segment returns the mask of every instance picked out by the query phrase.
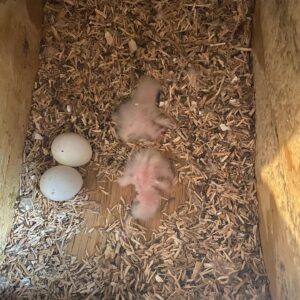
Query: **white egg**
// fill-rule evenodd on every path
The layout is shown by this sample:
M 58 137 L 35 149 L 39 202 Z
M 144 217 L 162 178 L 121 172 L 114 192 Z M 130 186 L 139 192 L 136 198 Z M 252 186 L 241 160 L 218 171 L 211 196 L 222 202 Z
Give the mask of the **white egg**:
M 72 199 L 80 190 L 82 186 L 83 182 L 82 176 L 78 171 L 71 167 L 65 166 L 56 166 L 49 169 L 41 176 L 40 183 L 40 189 L 44 196 L 51 200 L 56 201 L 64 201 Z
M 57 136 L 53 141 L 51 147 L 51 151 L 54 158 L 58 163 L 69 166 L 74 167 L 81 166 L 89 162 L 92 156 L 92 149 L 90 143 L 83 137 L 75 133 L 64 133 Z

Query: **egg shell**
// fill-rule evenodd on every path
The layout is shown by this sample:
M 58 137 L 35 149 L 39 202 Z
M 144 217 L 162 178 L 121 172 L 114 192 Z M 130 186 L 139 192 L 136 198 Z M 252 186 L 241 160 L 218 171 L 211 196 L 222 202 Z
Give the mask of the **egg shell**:
M 57 136 L 53 141 L 51 147 L 51 151 L 54 158 L 58 163 L 69 166 L 74 167 L 81 166 L 89 162 L 92 156 L 92 149 L 90 143 L 83 137 L 75 133 L 68 132 L 70 133 L 64 133 Z
M 83 180 L 81 175 L 78 171 L 71 167 L 65 166 L 56 166 L 49 169 L 41 176 L 40 183 L 40 189 L 43 195 L 50 200 L 57 201 L 64 201 L 72 199 L 80 190 L 83 184 Z

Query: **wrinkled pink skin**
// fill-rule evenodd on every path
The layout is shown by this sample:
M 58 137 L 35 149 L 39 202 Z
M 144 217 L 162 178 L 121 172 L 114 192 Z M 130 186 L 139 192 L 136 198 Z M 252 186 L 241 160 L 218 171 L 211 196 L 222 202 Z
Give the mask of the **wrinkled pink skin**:
M 175 177 L 171 168 L 169 161 L 162 156 L 158 151 L 152 150 L 142 150 L 133 156 L 127 163 L 122 177 L 118 181 L 121 186 L 134 185 L 137 193 L 132 210 L 133 216 L 138 219 L 143 220 L 150 219 L 156 212 L 160 205 L 160 193 L 169 193 L 175 181 Z
M 118 134 L 123 141 L 130 141 L 143 139 L 154 140 L 160 138 L 165 128 L 173 128 L 174 126 L 169 119 L 162 117 L 156 104 L 157 95 L 160 91 L 160 87 L 158 83 L 152 79 L 148 78 L 142 80 L 139 86 L 135 92 L 132 99 L 128 102 L 121 105 L 117 113 L 116 118 L 118 129 Z
M 170 165 L 169 161 L 162 156 L 158 151 L 150 149 L 152 150 L 143 150 L 135 154 L 126 164 L 123 176 L 118 180 L 120 186 L 134 185 L 137 192 L 138 193 L 145 190 L 153 189 L 159 192 L 169 193 L 174 181 L 174 175 Z

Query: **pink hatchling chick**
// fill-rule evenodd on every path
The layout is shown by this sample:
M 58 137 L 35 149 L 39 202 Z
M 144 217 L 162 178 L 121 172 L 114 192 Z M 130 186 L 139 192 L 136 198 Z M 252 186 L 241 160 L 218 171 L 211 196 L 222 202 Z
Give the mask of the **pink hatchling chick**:
M 173 128 L 174 126 L 170 120 L 161 115 L 157 106 L 156 105 L 156 100 L 161 88 L 157 81 L 147 77 L 140 82 L 140 84 L 134 93 L 132 99 L 126 103 L 121 105 L 116 116 L 116 121 L 120 138 L 124 141 L 130 141 L 144 139 L 154 140 L 159 138 L 164 131 L 164 127 Z
M 157 151 L 153 149 L 148 149 L 146 150 L 142 150 L 133 155 L 127 162 L 125 166 L 124 173 L 122 177 L 118 179 L 120 186 L 126 186 L 131 184 L 135 186 L 137 193 L 144 190 L 155 189 L 159 192 L 163 192 L 168 193 L 173 185 L 175 178 L 170 162 Z
M 133 201 L 131 210 L 133 218 L 144 221 L 146 221 L 153 217 L 158 210 L 160 206 L 160 196 L 158 192 L 152 189 L 151 189 L 147 191 L 143 191 L 139 194 L 137 196 L 134 201 Z
M 137 195 L 132 210 L 133 216 L 138 219 L 146 220 L 152 217 L 160 206 L 160 193 L 169 193 L 175 181 L 175 177 L 170 162 L 165 158 L 156 150 L 151 149 L 149 150 L 142 150 L 135 154 L 126 164 L 123 176 L 118 181 L 121 186 L 134 185 Z

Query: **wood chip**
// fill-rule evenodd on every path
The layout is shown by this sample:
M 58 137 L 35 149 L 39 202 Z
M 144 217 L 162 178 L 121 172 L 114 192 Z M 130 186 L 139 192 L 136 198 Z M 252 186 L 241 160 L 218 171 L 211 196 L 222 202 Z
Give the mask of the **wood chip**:
M 155 278 L 156 282 L 161 283 L 163 282 L 163 279 L 158 275 L 156 275 Z
M 108 45 L 112 46 L 114 44 L 114 40 L 113 37 L 110 32 L 106 32 L 105 34 L 105 38 Z
M 138 48 L 136 43 L 135 40 L 131 39 L 132 40 L 129 40 L 128 44 L 130 52 L 132 53 L 136 52 Z
M 191 279 L 194 279 L 192 280 L 196 279 L 196 277 L 200 271 L 201 267 L 202 267 L 202 263 L 198 261 L 197 261 L 194 267 L 192 274 Z
M 220 128 L 222 131 L 226 131 L 230 130 L 230 127 L 229 127 L 224 124 L 220 124 Z

